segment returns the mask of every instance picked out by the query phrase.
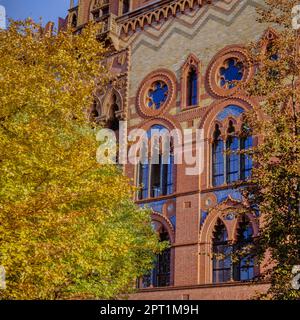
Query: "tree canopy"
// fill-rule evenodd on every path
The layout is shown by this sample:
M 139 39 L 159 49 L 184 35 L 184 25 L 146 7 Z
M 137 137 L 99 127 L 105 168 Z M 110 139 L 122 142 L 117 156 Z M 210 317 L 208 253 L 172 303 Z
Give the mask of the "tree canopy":
M 154 256 L 160 249 L 158 238 L 151 226 L 149 212 L 136 207 L 132 200 L 134 189 L 116 166 L 99 164 L 96 160 L 97 141 L 95 128 L 90 125 L 86 111 L 90 108 L 95 88 L 104 85 L 107 78 L 107 72 L 99 63 L 106 51 L 96 39 L 96 27 L 90 24 L 78 35 L 69 30 L 52 36 L 43 34 L 40 26 L 28 20 L 24 22 L 12 22 L 7 30 L 0 30 L 0 243 L 0 265 L 6 269 L 6 290 L 0 290 L 0 299 L 25 299 L 114 298 L 132 291 L 135 279 L 151 269 Z
M 294 266 L 300 265 L 300 224 L 299 197 L 300 169 L 299 110 L 300 92 L 299 79 L 300 69 L 299 32 L 292 29 L 292 9 L 299 1 L 287 0 L 265 0 L 266 7 L 258 9 L 260 22 L 272 26 L 258 43 L 254 43 L 249 46 L 250 62 L 255 68 L 256 73 L 252 81 L 245 86 L 250 96 L 258 97 L 265 117 L 259 117 L 253 113 L 247 117 L 254 134 L 260 138 L 258 146 L 252 150 L 255 164 L 251 184 L 247 191 L 247 195 L 252 211 L 261 213 L 261 229 L 258 244 L 258 254 L 266 269 L 263 275 L 271 284 L 266 297 L 272 299 L 299 299 L 300 291 L 292 287 L 292 279 L 296 276 L 292 271 Z

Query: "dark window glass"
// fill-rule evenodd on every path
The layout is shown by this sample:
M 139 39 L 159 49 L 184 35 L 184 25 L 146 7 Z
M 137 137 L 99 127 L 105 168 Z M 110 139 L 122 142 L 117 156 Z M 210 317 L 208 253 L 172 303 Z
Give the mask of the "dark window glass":
M 155 261 L 155 265 L 152 271 L 147 275 L 143 277 L 141 282 L 142 288 L 153 287 L 163 287 L 170 286 L 171 274 L 171 249 L 165 249 L 161 254 L 157 255 Z M 166 230 L 163 228 L 160 234 L 160 241 L 166 241 L 170 242 L 169 236 Z
M 239 140 L 236 136 L 232 136 L 227 139 L 226 144 L 226 150 L 227 148 L 226 157 L 226 177 L 227 183 L 231 183 L 235 182 L 239 180 L 239 156 L 238 152 L 239 148 Z
M 212 149 L 212 160 L 213 186 L 217 186 L 225 184 L 224 183 L 224 144 L 223 140 L 220 139 L 220 135 L 221 133 L 217 124 L 216 127 L 214 135 L 214 141 Z
M 227 282 L 231 280 L 231 272 L 232 264 L 231 260 L 232 248 L 228 243 L 228 236 L 226 228 L 222 221 L 218 219 L 213 235 L 213 283 L 218 283 Z
M 147 198 L 148 198 L 148 183 L 149 169 L 149 165 L 147 164 L 139 164 L 139 186 L 142 188 L 139 190 L 139 194 L 138 198 L 141 200 Z
M 170 276 L 171 252 L 171 248 L 164 250 L 161 254 L 157 256 L 156 269 L 156 285 L 159 287 L 169 286 L 170 284 Z M 167 231 L 163 230 L 163 231 L 160 235 L 160 241 L 170 241 L 169 238 Z
M 91 112 L 91 116 L 92 120 L 96 120 L 96 118 L 100 116 L 98 111 L 97 108 L 97 102 L 98 101 L 94 100 L 93 105 Z
M 170 155 L 170 162 L 167 169 L 168 174 L 167 175 L 167 193 L 165 194 L 172 194 L 173 192 L 173 186 L 174 166 L 174 156 L 172 155 Z
M 112 104 L 110 108 L 110 117 L 108 121 L 107 128 L 108 128 L 116 132 L 116 134 L 118 133 L 119 129 L 119 121 L 116 116 L 116 112 L 119 111 L 119 107 L 117 103 L 117 99 L 116 95 L 113 95 Z
M 218 123 L 216 126 L 214 134 L 214 141 L 212 145 L 212 182 L 213 186 L 219 186 L 224 184 L 224 179 L 226 174 L 226 184 L 233 183 L 240 180 L 247 180 L 251 176 L 253 165 L 252 155 L 246 151 L 253 147 L 253 138 L 250 134 L 250 129 L 244 126 L 243 131 L 243 136 L 240 138 L 235 135 L 235 129 L 231 120 L 227 131 L 228 137 L 226 140 L 226 146 L 221 138 L 221 134 Z
M 168 163 L 163 163 L 163 159 L 162 155 L 159 155 L 159 163 L 157 164 L 152 164 L 151 169 L 151 197 L 158 197 L 163 195 L 167 195 L 173 193 L 173 156 L 170 156 L 170 160 L 166 161 Z
M 224 184 L 224 144 L 222 140 L 218 140 L 214 142 L 213 147 L 213 186 L 219 186 Z
M 279 69 L 277 65 L 279 59 L 278 48 L 275 46 L 273 41 L 271 41 L 268 45 L 266 51 L 267 56 L 269 57 L 270 61 L 274 63 L 274 65 L 272 68 L 271 66 L 269 67 L 268 76 L 268 80 L 273 81 L 271 80 L 276 80 L 280 76 L 280 72 Z
M 130 10 L 130 0 L 123 0 L 123 2 L 122 13 L 125 14 L 129 12 Z
M 108 15 L 109 13 L 109 6 L 105 6 L 107 7 L 102 8 L 102 16 Z
M 161 155 L 159 155 L 159 158 L 160 160 L 158 164 L 152 164 L 151 167 L 151 197 L 158 197 L 162 194 L 161 183 L 162 179 L 161 174 Z
M 251 246 L 253 246 L 253 229 L 250 222 L 248 218 L 244 215 L 241 220 L 238 227 L 237 234 L 237 241 L 235 247 L 235 252 L 238 258 L 238 262 L 234 264 L 234 281 L 248 281 L 254 279 L 254 257 L 251 251 Z
M 240 158 L 240 167 L 241 173 L 240 171 L 241 179 L 242 180 L 246 180 L 251 176 L 253 164 L 252 156 L 246 153 L 241 153 Z M 240 147 L 241 151 L 245 151 L 253 147 L 253 140 L 252 136 L 247 136 L 249 137 L 245 137 L 241 138 L 240 143 Z
M 72 18 L 72 20 L 71 24 L 73 28 L 76 28 L 77 26 L 77 16 L 74 14 Z
M 98 11 L 93 12 L 93 16 L 94 20 L 98 20 L 100 16 L 100 10 L 96 10 Z
M 189 106 L 193 106 L 197 105 L 197 91 L 198 93 L 197 86 L 197 82 L 198 84 L 197 77 L 197 73 L 195 69 L 193 68 L 192 67 L 188 75 L 187 84 L 187 105 Z

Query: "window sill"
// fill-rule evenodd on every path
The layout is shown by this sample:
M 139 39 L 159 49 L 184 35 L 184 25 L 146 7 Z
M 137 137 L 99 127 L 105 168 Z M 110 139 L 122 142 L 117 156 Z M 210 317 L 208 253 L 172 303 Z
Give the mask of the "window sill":
M 199 105 L 194 105 L 190 106 L 186 106 L 181 108 L 180 112 L 183 112 L 192 110 L 202 107 Z
M 144 288 L 138 289 L 137 293 L 138 292 L 151 292 L 158 291 L 177 290 L 194 289 L 209 288 L 230 287 L 243 286 L 260 285 L 267 284 L 270 282 L 264 281 L 234 281 L 230 282 L 220 283 L 212 284 L 214 283 L 206 284 L 199 284 L 193 285 L 179 286 L 159 287 Z
M 237 189 L 237 188 L 246 186 L 251 185 L 251 182 L 247 181 L 242 181 L 235 183 L 225 184 L 218 186 L 209 186 L 205 189 L 204 189 L 200 191 L 204 193 L 209 192 L 221 190 L 232 189 Z
M 148 198 L 142 199 L 137 199 L 135 200 L 137 204 L 145 203 L 158 202 L 156 201 L 166 200 L 174 198 L 175 194 L 173 192 L 172 194 L 161 196 Z

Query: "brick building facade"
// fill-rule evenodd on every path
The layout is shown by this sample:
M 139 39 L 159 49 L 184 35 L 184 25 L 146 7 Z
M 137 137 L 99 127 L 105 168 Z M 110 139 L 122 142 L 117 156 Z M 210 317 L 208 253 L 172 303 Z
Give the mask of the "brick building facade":
M 251 215 L 245 217 L 238 214 L 243 205 L 242 193 L 232 186 L 237 181 L 246 181 L 251 173 L 252 159 L 233 152 L 248 148 L 259 142 L 257 137 L 251 137 L 243 123 L 243 113 L 248 110 L 255 110 L 261 116 L 258 100 L 245 97 L 235 81 L 249 81 L 254 71 L 244 66 L 248 58 L 244 45 L 263 38 L 268 42 L 274 35 L 274 30 L 256 22 L 256 7 L 262 5 L 263 0 L 164 0 L 160 1 L 144 0 L 81 0 L 77 3 L 72 2 L 66 20 L 60 19 L 60 29 L 69 24 L 79 30 L 90 20 L 103 22 L 99 35 L 111 49 L 106 64 L 115 76 L 106 90 L 99 89 L 92 111 L 98 121 L 110 126 L 118 120 L 127 120 L 129 129 L 142 128 L 149 131 L 153 127 L 166 130 L 199 128 L 204 130 L 204 170 L 197 175 L 186 175 L 187 163 L 175 165 L 171 161 L 166 165 L 126 165 L 124 171 L 138 185 L 144 186 L 136 196 L 137 204 L 152 208 L 153 225 L 161 235 L 162 240 L 170 240 L 171 248 L 158 257 L 154 271 L 138 281 L 139 291 L 131 299 L 249 299 L 257 292 L 265 291 L 268 285 L 251 281 L 262 271 L 253 264 L 253 258 L 233 263 L 225 253 L 253 240 L 258 233 L 259 217 Z M 213 253 L 223 255 L 222 259 L 215 259 Z

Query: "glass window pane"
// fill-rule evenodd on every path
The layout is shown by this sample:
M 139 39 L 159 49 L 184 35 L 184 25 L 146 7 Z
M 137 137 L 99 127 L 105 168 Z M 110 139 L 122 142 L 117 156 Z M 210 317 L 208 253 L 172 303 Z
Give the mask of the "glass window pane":
M 226 167 L 227 179 L 227 183 L 231 183 L 235 182 L 239 180 L 239 156 L 238 152 L 239 148 L 239 140 L 237 137 L 233 136 L 228 138 L 226 144 L 227 151 L 228 153 L 226 156 Z
M 252 156 L 248 154 L 241 154 L 240 162 L 241 170 L 241 180 L 246 180 L 250 177 L 252 172 L 253 164 Z M 246 150 L 253 147 L 253 140 L 252 136 L 248 136 L 250 137 L 242 138 L 241 139 L 241 152 L 242 150 Z
M 139 164 L 139 170 L 138 177 L 139 175 L 139 180 L 138 184 L 141 188 L 139 192 L 139 199 L 141 200 L 147 198 L 148 198 L 148 183 L 149 169 L 149 165 L 147 164 Z
M 232 247 L 228 243 L 228 236 L 226 228 L 222 221 L 218 219 L 213 236 L 213 282 L 216 283 L 226 282 L 231 280 L 232 259 L 231 261 Z
M 213 175 L 213 186 L 217 186 L 225 184 L 224 183 L 224 144 L 222 140 L 216 140 L 213 145 L 212 163 L 213 169 L 212 167 Z
M 197 101 L 198 87 L 197 89 L 198 83 L 198 79 L 196 70 L 193 67 L 188 74 L 187 85 L 187 104 L 188 106 L 192 106 L 197 105 Z

